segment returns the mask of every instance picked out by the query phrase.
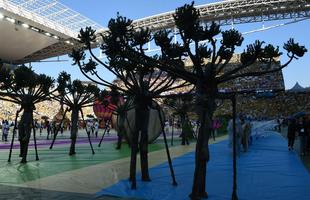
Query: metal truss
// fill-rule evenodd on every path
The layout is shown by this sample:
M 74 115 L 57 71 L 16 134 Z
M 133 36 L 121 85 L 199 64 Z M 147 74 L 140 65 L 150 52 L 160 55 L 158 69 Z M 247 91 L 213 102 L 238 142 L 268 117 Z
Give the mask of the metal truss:
M 75 39 L 71 39 L 70 42 L 71 43 L 67 43 L 68 40 L 60 40 L 59 42 L 49 46 L 34 53 L 28 56 L 27 56 L 21 60 L 14 62 L 17 64 L 35 62 L 33 61 L 38 61 L 46 59 L 63 55 L 70 54 L 74 48 L 83 48 L 83 44 L 79 43 L 80 42 Z M 94 43 L 92 44 L 92 48 L 97 48 L 98 46 L 98 44 Z
M 310 0 L 228 0 L 224 1 L 197 6 L 200 12 L 202 23 L 208 23 L 214 21 L 221 25 L 229 25 L 277 20 L 290 19 L 295 19 L 310 18 Z M 80 29 L 90 25 L 99 32 L 105 32 L 102 26 L 72 10 L 60 3 L 54 0 L 0 0 L 0 6 L 11 3 L 19 15 L 26 11 L 31 13 L 31 11 L 42 20 L 40 22 L 49 27 L 70 36 L 72 41 L 75 45 L 78 44 L 76 37 Z M 134 20 L 133 24 L 135 28 L 145 28 L 147 27 L 154 31 L 161 29 L 170 28 L 175 29 L 174 18 L 173 20 L 174 11 L 152 16 L 137 20 Z M 17 61 L 17 63 L 24 63 L 66 54 L 70 52 L 73 46 L 60 40 L 58 43 L 50 46 L 32 54 L 21 60 Z M 28 19 L 35 21 L 31 15 L 28 15 Z M 62 30 L 58 28 L 62 26 Z M 98 44 L 94 44 L 95 48 Z
M 200 12 L 201 18 L 202 21 L 207 23 L 213 21 L 214 21 L 221 25 L 230 25 L 237 24 L 258 22 L 275 20 L 292 19 L 310 17 L 310 0 L 229 0 L 197 6 Z M 168 28 L 174 28 L 174 18 L 173 20 L 174 11 L 169 12 L 144 18 L 143 19 L 135 20 L 133 23 L 136 28 L 143 28 L 147 27 L 155 31 L 159 29 Z

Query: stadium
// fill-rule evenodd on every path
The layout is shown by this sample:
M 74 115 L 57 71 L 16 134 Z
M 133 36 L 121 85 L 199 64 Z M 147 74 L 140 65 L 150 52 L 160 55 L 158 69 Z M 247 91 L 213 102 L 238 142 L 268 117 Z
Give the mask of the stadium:
M 200 1 L 196 4 L 185 0 L 178 4 L 172 3 L 143 7 L 147 3 L 140 0 L 131 4 L 117 2 L 111 3 L 114 19 L 101 26 L 99 5 L 107 4 L 96 0 L 90 3 L 67 0 L 0 0 L 0 113 L 2 140 L 0 144 L 0 186 L 0 199 L 207 199 L 234 199 L 310 199 L 310 194 L 306 187 L 310 180 L 310 126 L 310 85 L 302 78 L 307 72 L 301 72 L 302 76 L 292 76 L 298 69 L 296 65 L 307 65 L 309 43 L 297 43 L 299 34 L 306 38 L 310 17 L 310 0 L 248 0 Z M 286 36 L 272 34 L 278 33 L 288 27 L 300 27 L 289 31 L 295 40 L 289 40 L 279 52 L 279 47 L 255 41 L 252 46 L 241 45 L 247 36 L 263 40 L 266 32 L 275 40 Z M 131 13 L 134 21 L 120 15 L 119 11 Z M 290 134 L 294 122 L 293 143 Z M 287 70 L 291 65 L 295 65 L 292 72 Z M 221 26 L 222 33 L 215 26 Z M 215 66 L 214 71 L 207 71 Z

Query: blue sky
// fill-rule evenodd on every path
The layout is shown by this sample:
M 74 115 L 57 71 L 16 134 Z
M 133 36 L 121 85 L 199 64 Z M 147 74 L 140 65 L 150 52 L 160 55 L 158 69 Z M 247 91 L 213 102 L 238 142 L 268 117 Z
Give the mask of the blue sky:
M 137 19 L 173 10 L 177 7 L 181 6 L 185 3 L 189 3 L 192 1 L 186 0 L 147 0 L 115 0 L 111 1 L 103 0 L 59 0 L 63 3 L 73 9 L 104 26 L 107 26 L 109 19 L 115 17 L 117 12 L 118 12 L 122 15 L 132 19 Z M 297 41 L 304 45 L 310 50 L 310 20 L 306 20 L 304 21 L 261 32 L 253 33 L 244 36 L 243 48 L 238 49 L 239 53 L 246 45 L 253 42 L 257 39 L 280 46 L 280 49 L 287 40 L 292 37 Z M 303 58 L 296 60 L 289 66 L 283 70 L 284 78 L 286 88 L 291 88 L 297 80 L 302 86 L 310 86 L 310 80 L 309 76 L 310 72 L 310 51 Z M 82 80 L 86 80 L 76 66 L 71 66 L 72 60 L 66 56 L 62 56 L 61 59 L 68 60 L 67 62 L 37 63 L 33 63 L 32 65 L 36 72 L 45 73 L 56 78 L 60 71 L 66 71 L 71 73 L 73 78 L 78 78 Z M 283 23 L 283 21 L 275 21 L 271 22 L 260 23 L 241 25 L 237 25 L 234 27 L 241 32 L 245 32 L 262 28 L 263 24 L 266 28 L 266 26 L 274 25 Z M 103 70 L 103 77 L 107 80 L 113 80 L 114 76 Z M 194 4 L 199 5 L 209 3 L 215 1 L 196 0 Z M 285 62 L 286 58 L 285 54 L 281 57 L 281 62 Z M 227 26 L 222 28 L 224 29 L 231 28 Z M 99 54 L 99 50 L 95 50 Z

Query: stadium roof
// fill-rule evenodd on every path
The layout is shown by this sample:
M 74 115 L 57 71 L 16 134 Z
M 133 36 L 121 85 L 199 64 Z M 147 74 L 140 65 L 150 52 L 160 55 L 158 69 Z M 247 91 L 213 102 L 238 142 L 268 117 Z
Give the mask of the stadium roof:
M 77 37 L 80 28 L 90 26 L 98 32 L 103 32 L 107 30 L 104 27 L 55 0 L 0 0 L 0 30 L 1 34 L 0 41 L 0 59 L 5 62 L 15 64 L 31 62 L 62 55 L 70 53 L 73 47 L 80 47 Z M 201 19 L 206 23 L 214 21 L 222 25 L 245 23 L 250 23 L 262 21 L 290 19 L 294 19 L 294 21 L 310 19 L 310 7 L 309 0 L 229 0 L 197 6 L 201 14 Z M 154 31 L 164 28 L 175 28 L 173 17 L 174 11 L 172 11 L 132 21 L 135 28 L 147 27 Z M 98 45 L 94 43 L 94 48 Z
M 296 83 L 292 88 L 287 91 L 292 92 L 310 92 L 310 88 L 308 87 L 309 88 L 302 87 L 297 81 Z
M 0 41 L 0 59 L 9 63 L 23 63 L 38 60 L 65 54 L 70 51 L 74 45 L 79 43 L 76 40 L 78 33 L 81 27 L 90 26 L 97 30 L 103 29 L 103 27 L 95 22 L 71 9 L 57 1 L 53 0 L 0 0 L 0 30 L 1 34 Z

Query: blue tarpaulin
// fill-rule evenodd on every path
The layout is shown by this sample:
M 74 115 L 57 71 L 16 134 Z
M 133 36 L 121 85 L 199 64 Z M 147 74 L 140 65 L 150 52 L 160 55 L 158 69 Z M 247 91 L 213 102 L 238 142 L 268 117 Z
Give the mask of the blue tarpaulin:
M 295 152 L 288 152 L 286 142 L 279 134 L 273 133 L 263 138 L 256 140 L 250 148 L 249 152 L 241 154 L 237 161 L 238 171 L 237 193 L 240 200 L 310 200 L 310 175 Z M 167 162 L 150 169 L 151 182 L 144 183 L 138 179 L 137 186 L 137 190 L 131 190 L 129 180 L 123 180 L 112 186 L 104 189 L 96 194 L 97 196 L 106 195 L 125 197 L 132 197 L 144 199 L 163 200 L 179 200 L 188 199 L 191 189 L 193 179 L 194 165 L 194 151 L 172 160 L 178 184 L 178 186 L 172 186 L 172 183 Z M 211 159 L 208 164 L 207 175 L 207 191 L 209 194 L 209 200 L 227 200 L 231 199 L 232 187 L 232 156 L 231 149 L 228 147 L 227 140 L 216 144 L 210 145 Z

